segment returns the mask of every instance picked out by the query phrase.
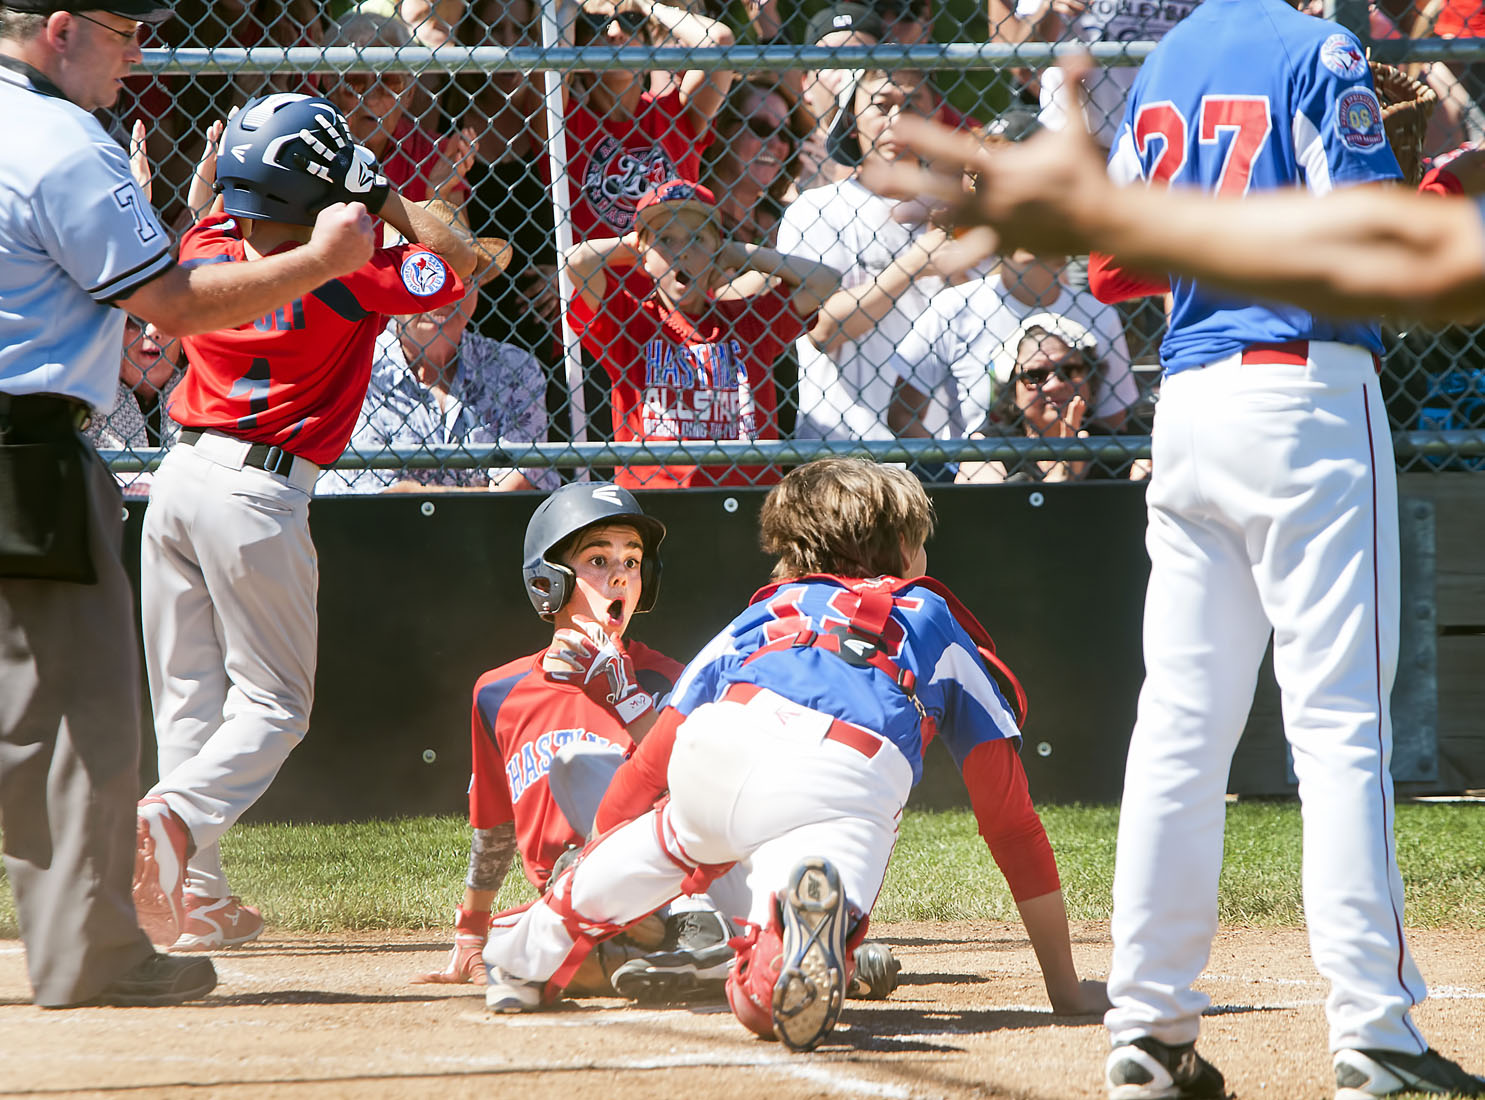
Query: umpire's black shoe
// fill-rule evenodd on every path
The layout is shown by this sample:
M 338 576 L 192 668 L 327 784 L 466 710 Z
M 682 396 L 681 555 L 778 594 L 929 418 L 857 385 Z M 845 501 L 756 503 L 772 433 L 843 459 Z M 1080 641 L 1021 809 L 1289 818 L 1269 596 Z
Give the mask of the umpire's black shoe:
M 1194 1043 L 1172 1046 L 1146 1036 L 1114 1048 L 1106 1064 L 1106 1079 L 1111 1100 L 1220 1100 L 1227 1095 L 1222 1073 L 1195 1052 Z
M 1416 1093 L 1468 1097 L 1485 1097 L 1485 1079 L 1470 1074 L 1456 1064 L 1431 1049 L 1419 1054 L 1377 1049 L 1351 1049 L 1338 1051 L 1334 1057 L 1337 1100 L 1359 1100 Z
M 215 988 L 218 976 L 209 957 L 182 958 L 155 953 L 105 988 L 93 1004 L 116 1006 L 171 1006 L 203 998 Z

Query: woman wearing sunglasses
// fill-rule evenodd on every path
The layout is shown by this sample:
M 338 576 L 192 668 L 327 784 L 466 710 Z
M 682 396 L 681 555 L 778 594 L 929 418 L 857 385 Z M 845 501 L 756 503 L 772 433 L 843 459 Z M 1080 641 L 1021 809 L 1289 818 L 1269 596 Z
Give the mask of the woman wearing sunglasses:
M 800 142 L 810 129 L 811 121 L 793 92 L 772 73 L 756 73 L 732 85 L 714 123 L 715 138 L 702 156 L 702 183 L 718 197 L 717 213 L 729 235 L 740 242 L 772 247 L 774 228 L 792 191 L 798 167 Z
M 1102 380 L 1095 335 L 1075 321 L 1054 313 L 1037 313 L 1027 318 L 1006 346 L 1006 353 L 1015 355 L 1010 381 L 1000 389 L 983 431 L 971 432 L 971 438 L 1087 438 L 1091 431 L 1083 425 L 1089 409 L 1095 404 Z M 981 483 L 1038 481 L 1061 482 L 1080 480 L 1094 472 L 1093 463 L 1050 460 L 1020 459 L 1010 462 L 962 463 L 955 481 Z
M 700 155 L 711 139 L 711 125 L 735 74 L 697 69 L 685 71 L 677 84 L 660 96 L 649 90 L 649 73 L 619 69 L 573 74 L 565 117 L 574 238 L 622 236 L 633 228 L 635 203 L 645 193 L 668 179 L 700 180 Z M 733 32 L 715 19 L 651 0 L 582 0 L 572 28 L 577 46 L 644 47 L 664 34 L 675 45 L 686 47 L 724 47 L 734 43 Z

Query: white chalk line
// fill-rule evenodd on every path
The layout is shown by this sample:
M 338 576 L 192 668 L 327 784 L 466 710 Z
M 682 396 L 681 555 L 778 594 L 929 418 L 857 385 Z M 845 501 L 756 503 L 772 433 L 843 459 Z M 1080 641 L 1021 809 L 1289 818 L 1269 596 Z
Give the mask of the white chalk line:
M 531 1064 L 517 1064 L 488 1057 L 472 1056 L 445 1056 L 428 1059 L 432 1063 L 478 1069 L 497 1069 L 507 1073 L 515 1072 L 532 1073 L 577 1069 L 601 1072 L 704 1068 L 751 1068 L 807 1080 L 838 1095 L 879 1097 L 885 1100 L 911 1100 L 913 1093 L 907 1086 L 873 1081 L 842 1072 L 820 1056 L 718 1051 L 697 1051 L 626 1058 L 543 1062 Z M 675 1019 L 673 1013 L 641 1012 L 626 1014 L 629 1021 L 663 1018 Z M 507 1026 L 526 1022 L 507 1018 Z

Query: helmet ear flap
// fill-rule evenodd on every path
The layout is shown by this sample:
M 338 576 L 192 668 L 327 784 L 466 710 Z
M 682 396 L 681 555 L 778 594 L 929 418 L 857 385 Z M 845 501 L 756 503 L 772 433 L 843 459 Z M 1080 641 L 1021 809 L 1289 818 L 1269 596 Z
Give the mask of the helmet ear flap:
M 640 566 L 641 594 L 635 608 L 635 613 L 649 612 L 654 606 L 658 597 L 663 570 L 663 566 L 657 552 L 653 557 L 647 553 Z
M 552 619 L 565 605 L 575 589 L 576 575 L 573 569 L 544 559 L 527 576 L 527 592 L 539 615 L 546 620 Z

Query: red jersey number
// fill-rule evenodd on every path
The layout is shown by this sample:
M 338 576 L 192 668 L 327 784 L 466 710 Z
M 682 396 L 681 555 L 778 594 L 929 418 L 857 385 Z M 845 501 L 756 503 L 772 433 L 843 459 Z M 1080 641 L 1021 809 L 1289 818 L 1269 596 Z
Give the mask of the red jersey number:
M 1209 96 L 1201 98 L 1198 140 L 1203 145 L 1214 145 L 1229 136 L 1228 149 L 1213 190 L 1219 196 L 1240 197 L 1246 194 L 1251 183 L 1253 165 L 1264 149 L 1272 128 L 1268 96 Z M 1145 157 L 1152 141 L 1159 141 L 1159 151 L 1148 175 L 1152 182 L 1167 183 L 1178 176 L 1187 163 L 1189 151 L 1189 125 L 1183 113 L 1170 101 L 1147 104 L 1139 110 L 1133 128 L 1138 154 Z

